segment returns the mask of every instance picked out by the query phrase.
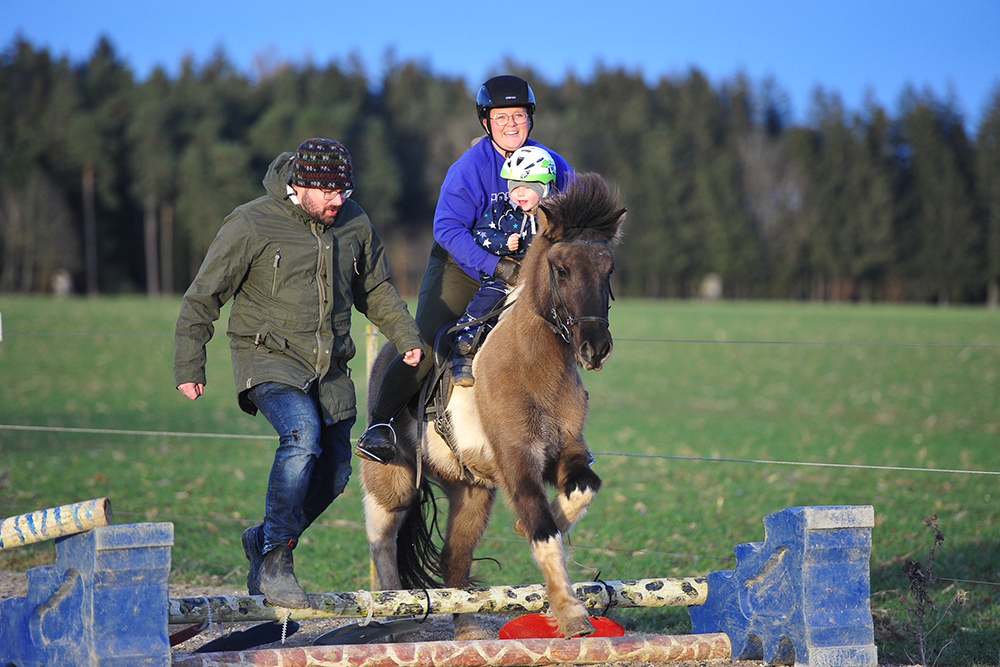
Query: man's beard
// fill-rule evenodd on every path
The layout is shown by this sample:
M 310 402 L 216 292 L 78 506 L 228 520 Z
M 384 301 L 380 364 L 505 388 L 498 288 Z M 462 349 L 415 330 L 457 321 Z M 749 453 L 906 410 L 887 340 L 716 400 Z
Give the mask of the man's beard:
M 328 226 L 334 224 L 341 207 L 337 207 L 329 209 L 325 206 L 317 212 L 306 211 L 314 221 L 321 225 Z M 324 214 L 328 212 L 328 211 L 334 213 L 331 219 L 324 219 Z

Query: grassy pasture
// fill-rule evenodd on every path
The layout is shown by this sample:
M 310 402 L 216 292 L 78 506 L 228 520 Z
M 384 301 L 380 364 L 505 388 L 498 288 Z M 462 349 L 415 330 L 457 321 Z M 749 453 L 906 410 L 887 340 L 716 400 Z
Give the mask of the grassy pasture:
M 907 558 L 925 562 L 934 537 L 922 520 L 935 513 L 947 538 L 936 553 L 934 595 L 937 619 L 958 589 L 969 591 L 965 606 L 956 606 L 928 640 L 932 648 L 945 648 L 937 664 L 996 664 L 1000 658 L 1000 494 L 996 475 L 896 470 L 891 467 L 991 472 L 1000 470 L 1000 313 L 980 309 L 768 303 L 700 303 L 621 300 L 611 310 L 616 352 L 603 372 L 585 374 L 592 409 L 587 434 L 605 485 L 589 514 L 571 534 L 570 570 L 573 580 L 692 576 L 733 567 L 733 545 L 763 539 L 762 516 L 789 506 L 844 504 L 875 506 L 872 596 L 881 659 L 906 663 L 915 654 L 902 565 Z M 111 497 L 116 522 L 173 521 L 176 533 L 171 577 L 178 582 L 240 586 L 246 573 L 239 534 L 260 517 L 275 438 L 263 417 L 249 418 L 235 404 L 224 318 L 210 347 L 207 395 L 192 404 L 172 388 L 172 335 L 179 299 L 65 299 L 0 297 L 3 332 L 0 357 L 0 426 L 24 425 L 48 430 L 0 429 L 0 517 L 101 496 Z M 297 572 L 307 591 L 367 589 L 369 571 L 358 482 L 355 478 L 296 550 Z M 478 555 L 497 559 L 479 561 L 474 571 L 486 584 L 533 583 L 541 579 L 524 543 L 514 535 L 512 513 L 501 503 Z M 685 610 L 622 610 L 619 618 L 652 631 L 689 631 Z M 19 570 L 55 560 L 49 543 L 0 553 L 0 569 Z M 363 318 L 354 318 L 359 355 L 353 364 L 360 397 L 364 394 Z M 94 429 L 100 432 L 65 432 L 58 428 Z

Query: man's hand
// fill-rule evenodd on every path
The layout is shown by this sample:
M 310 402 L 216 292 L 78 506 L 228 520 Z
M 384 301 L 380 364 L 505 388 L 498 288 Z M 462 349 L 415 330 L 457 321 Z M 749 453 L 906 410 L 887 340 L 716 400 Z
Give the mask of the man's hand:
M 185 396 L 191 400 L 195 400 L 204 394 L 204 383 L 183 383 L 176 388 Z
M 423 348 L 415 348 L 406 352 L 403 356 L 403 362 L 412 367 L 416 367 L 420 362 L 424 354 Z

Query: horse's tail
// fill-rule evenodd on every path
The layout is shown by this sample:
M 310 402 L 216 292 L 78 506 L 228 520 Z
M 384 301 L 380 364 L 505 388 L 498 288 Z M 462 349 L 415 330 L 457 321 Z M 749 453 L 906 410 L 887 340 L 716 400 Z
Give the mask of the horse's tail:
M 443 586 L 443 571 L 441 550 L 434 541 L 434 533 L 440 534 L 437 524 L 437 507 L 432 483 L 424 477 L 420 485 L 417 498 L 406 512 L 406 516 L 397 534 L 397 566 L 401 582 L 405 589 L 416 589 L 439 588 Z

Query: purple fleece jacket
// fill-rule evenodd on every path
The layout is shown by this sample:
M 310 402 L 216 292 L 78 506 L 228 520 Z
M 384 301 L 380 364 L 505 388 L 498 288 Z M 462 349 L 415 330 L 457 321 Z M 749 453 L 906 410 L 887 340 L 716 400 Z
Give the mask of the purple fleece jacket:
M 508 183 L 499 175 L 505 160 L 487 137 L 472 147 L 449 168 L 442 186 L 434 218 L 434 238 L 455 260 L 466 273 L 478 281 L 481 271 L 492 275 L 500 258 L 488 252 L 478 245 L 472 235 L 472 227 L 490 208 L 495 201 L 508 199 Z M 562 156 L 529 138 L 526 145 L 538 146 L 548 151 L 556 163 L 557 172 L 556 189 L 563 189 L 574 171 Z

